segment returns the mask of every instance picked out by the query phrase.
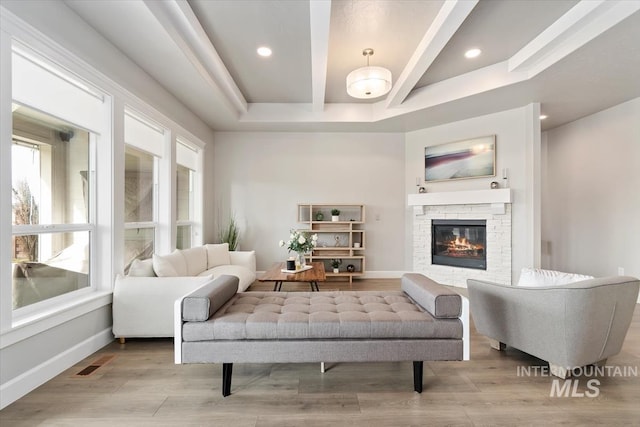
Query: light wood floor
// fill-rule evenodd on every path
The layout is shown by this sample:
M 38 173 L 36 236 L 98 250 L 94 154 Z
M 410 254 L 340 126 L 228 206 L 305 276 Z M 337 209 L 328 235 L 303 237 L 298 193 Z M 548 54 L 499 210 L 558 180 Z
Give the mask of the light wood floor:
M 1 426 L 261 426 L 411 426 L 444 425 L 480 426 L 510 425 L 640 425 L 640 377 L 600 377 L 599 395 L 595 397 L 550 397 L 552 378 L 518 376 L 518 367 L 545 365 L 542 361 L 511 348 L 501 353 L 490 349 L 487 340 L 471 329 L 471 362 L 425 362 L 423 394 L 413 392 L 411 363 L 345 363 L 329 365 L 327 373 L 320 373 L 318 364 L 234 364 L 232 396 L 221 398 L 221 365 L 174 365 L 172 341 L 163 339 L 129 340 L 124 345 L 114 342 L 1 411 L 0 422 Z M 640 370 L 640 309 L 636 309 L 622 352 L 608 361 L 608 365 Z M 358 290 L 399 289 L 399 280 L 367 280 L 355 282 L 353 288 Z M 87 377 L 77 377 L 78 372 L 105 356 L 114 357 Z M 321 289 L 349 289 L 349 284 L 331 282 L 321 285 Z M 284 284 L 283 290 L 308 290 L 307 284 Z M 576 392 L 588 392 L 586 377 L 581 377 Z M 272 285 L 255 283 L 250 290 L 270 290 Z

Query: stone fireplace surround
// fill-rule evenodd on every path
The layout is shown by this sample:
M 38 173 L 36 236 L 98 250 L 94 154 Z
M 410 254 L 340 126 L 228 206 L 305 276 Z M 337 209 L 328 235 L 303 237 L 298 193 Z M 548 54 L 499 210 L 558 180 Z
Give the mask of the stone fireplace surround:
M 506 284 L 511 284 L 512 245 L 511 196 L 510 189 L 466 191 L 439 193 L 409 194 L 408 204 L 413 207 L 413 271 L 421 273 L 443 284 L 466 287 L 466 280 L 470 278 Z M 431 264 L 431 222 L 435 219 L 486 219 L 487 259 L 487 269 L 483 270 L 437 265 Z

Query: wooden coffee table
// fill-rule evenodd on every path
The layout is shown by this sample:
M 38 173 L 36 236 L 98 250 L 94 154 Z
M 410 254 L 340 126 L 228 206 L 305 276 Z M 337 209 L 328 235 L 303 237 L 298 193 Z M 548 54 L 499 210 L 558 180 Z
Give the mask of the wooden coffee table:
M 323 262 L 312 262 L 311 264 L 312 268 L 298 273 L 287 273 L 280 271 L 286 268 L 286 263 L 282 262 L 275 264 L 268 270 L 264 273 L 262 277 L 258 279 L 261 282 L 274 281 L 274 291 L 280 291 L 283 282 L 309 282 L 312 291 L 319 291 L 318 282 L 324 282 L 326 278 Z

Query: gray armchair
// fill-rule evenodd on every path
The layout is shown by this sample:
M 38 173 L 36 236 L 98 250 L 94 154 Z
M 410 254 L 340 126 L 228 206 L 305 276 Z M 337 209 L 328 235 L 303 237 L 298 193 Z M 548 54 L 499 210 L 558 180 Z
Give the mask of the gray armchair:
M 467 280 L 471 314 L 478 332 L 493 340 L 492 347 L 502 350 L 504 343 L 548 362 L 552 374 L 565 378 L 572 368 L 603 362 L 609 357 L 619 353 L 632 318 L 638 296 L 640 282 L 637 278 L 617 276 L 586 280 L 564 285 L 549 287 L 528 287 L 503 285 L 471 279 Z

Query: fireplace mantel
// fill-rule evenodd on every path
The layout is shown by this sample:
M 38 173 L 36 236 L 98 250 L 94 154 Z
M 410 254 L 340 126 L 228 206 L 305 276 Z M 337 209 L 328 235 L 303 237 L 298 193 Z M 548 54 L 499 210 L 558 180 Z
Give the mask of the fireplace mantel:
M 408 194 L 408 206 L 426 206 L 449 205 L 484 204 L 498 204 L 511 203 L 511 191 L 508 187 L 501 189 L 447 192 Z

